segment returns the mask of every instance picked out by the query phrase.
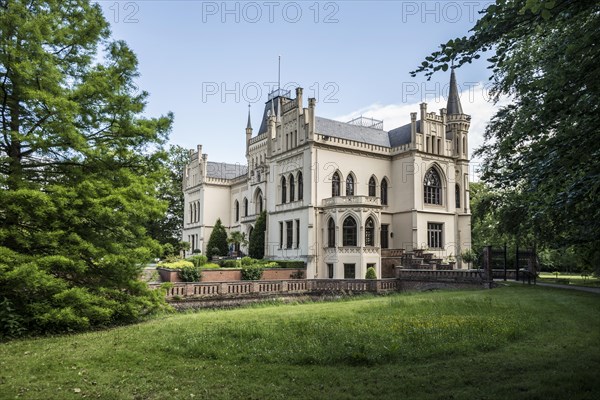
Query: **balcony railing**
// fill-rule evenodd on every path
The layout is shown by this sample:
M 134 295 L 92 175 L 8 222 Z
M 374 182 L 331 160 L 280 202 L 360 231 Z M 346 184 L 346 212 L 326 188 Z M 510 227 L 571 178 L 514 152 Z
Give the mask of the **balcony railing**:
M 337 196 L 335 197 L 327 198 L 322 200 L 322 207 L 332 207 L 349 206 L 364 205 L 362 206 L 380 207 L 381 205 L 379 197 L 365 196 Z

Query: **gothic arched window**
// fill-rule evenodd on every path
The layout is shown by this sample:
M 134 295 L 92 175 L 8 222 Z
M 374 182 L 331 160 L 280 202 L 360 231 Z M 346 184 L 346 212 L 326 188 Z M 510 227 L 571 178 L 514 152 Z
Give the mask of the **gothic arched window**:
M 282 204 L 286 203 L 287 189 L 286 178 L 284 177 L 282 177 L 281 182 L 281 202 Z
M 442 205 L 442 188 L 441 181 L 440 177 L 438 173 L 434 168 L 430 168 L 427 172 L 424 179 L 424 202 L 427 204 L 431 204 Z
M 376 195 L 376 182 L 374 177 L 371 177 L 369 181 L 368 188 L 368 195 L 371 197 L 375 197 Z
M 354 179 L 352 175 L 350 173 L 347 177 L 346 182 L 346 195 L 349 196 L 353 196 L 354 194 Z
M 338 173 L 336 172 L 335 172 L 332 177 L 332 197 L 339 196 L 340 196 L 340 177 Z
M 303 200 L 303 177 L 302 172 L 298 172 L 297 180 L 298 186 L 298 200 Z
M 291 173 L 289 177 L 290 195 L 290 202 L 293 202 L 295 198 L 295 184 L 294 177 Z
M 343 225 L 343 246 L 357 246 L 357 225 L 356 221 L 353 217 L 349 216 L 344 220 Z
M 328 247 L 335 247 L 335 223 L 333 219 L 334 218 L 330 218 L 328 222 L 328 228 L 327 226 L 328 234 Z
M 383 179 L 381 183 L 381 204 L 383 205 L 387 205 L 388 203 L 388 184 L 386 179 Z
M 370 217 L 366 219 L 365 228 L 365 246 L 374 246 L 375 244 L 375 231 L 373 219 Z

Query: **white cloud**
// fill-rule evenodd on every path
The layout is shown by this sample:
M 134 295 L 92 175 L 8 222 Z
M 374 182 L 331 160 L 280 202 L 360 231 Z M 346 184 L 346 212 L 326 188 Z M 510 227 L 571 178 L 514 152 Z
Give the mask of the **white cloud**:
M 508 98 L 501 98 L 499 102 L 495 104 L 489 99 L 486 86 L 480 82 L 476 85 L 474 85 L 462 91 L 460 95 L 462 108 L 464 112 L 472 116 L 469 134 L 469 154 L 473 154 L 474 149 L 479 148 L 483 143 L 483 137 L 487 124 L 499 108 L 509 103 Z M 420 106 L 418 101 L 414 103 L 400 104 L 389 104 L 385 105 L 376 103 L 355 111 L 335 118 L 337 120 L 346 122 L 361 115 L 367 117 L 383 120 L 385 130 L 389 130 L 410 123 L 410 112 L 416 112 L 419 119 Z M 439 114 L 439 109 L 446 107 L 446 99 L 440 95 L 436 95 L 432 100 L 428 101 L 428 112 L 435 111 Z M 476 167 L 480 160 L 471 159 L 471 163 L 472 167 Z

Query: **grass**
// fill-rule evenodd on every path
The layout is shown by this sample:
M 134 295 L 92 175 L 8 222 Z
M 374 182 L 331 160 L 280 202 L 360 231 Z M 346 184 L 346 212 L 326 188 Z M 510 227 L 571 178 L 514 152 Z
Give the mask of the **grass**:
M 366 297 L 345 301 L 288 305 L 273 305 L 221 311 L 206 311 L 168 316 L 137 325 L 78 335 L 21 340 L 0 344 L 0 398 L 57 399 L 99 398 L 106 399 L 230 399 L 392 398 L 441 399 L 591 399 L 600 397 L 600 381 L 596 372 L 600 370 L 600 295 L 519 285 L 487 291 L 459 291 L 399 294 L 385 297 Z
M 573 285 L 579 286 L 596 287 L 600 287 L 600 278 L 595 277 L 590 275 L 588 276 L 584 276 L 580 274 L 558 273 L 544 272 L 539 273 L 539 281 L 547 283 L 553 283 Z

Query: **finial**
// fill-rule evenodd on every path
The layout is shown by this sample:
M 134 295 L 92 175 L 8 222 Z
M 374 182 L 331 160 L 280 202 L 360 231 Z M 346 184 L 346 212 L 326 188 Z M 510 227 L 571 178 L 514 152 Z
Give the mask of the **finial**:
M 250 116 L 251 106 L 249 102 L 248 104 L 248 116 L 247 125 L 246 129 L 252 129 L 251 122 L 251 114 Z

